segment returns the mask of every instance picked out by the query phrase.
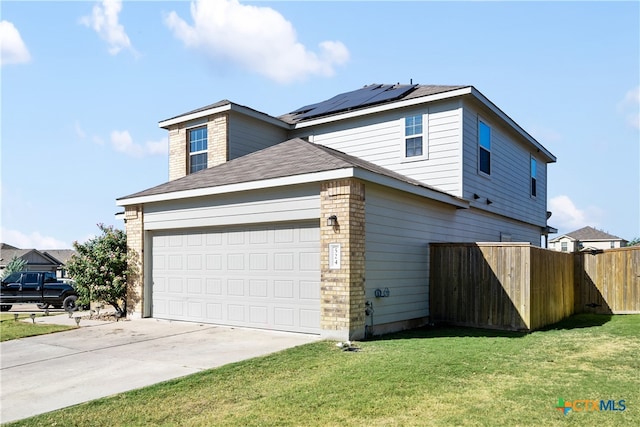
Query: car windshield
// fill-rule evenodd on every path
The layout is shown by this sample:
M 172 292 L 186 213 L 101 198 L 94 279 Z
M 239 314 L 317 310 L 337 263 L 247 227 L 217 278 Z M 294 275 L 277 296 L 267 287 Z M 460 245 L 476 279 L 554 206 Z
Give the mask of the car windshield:
M 22 273 L 14 273 L 10 274 L 2 280 L 2 283 L 14 283 L 19 281 L 21 274 Z

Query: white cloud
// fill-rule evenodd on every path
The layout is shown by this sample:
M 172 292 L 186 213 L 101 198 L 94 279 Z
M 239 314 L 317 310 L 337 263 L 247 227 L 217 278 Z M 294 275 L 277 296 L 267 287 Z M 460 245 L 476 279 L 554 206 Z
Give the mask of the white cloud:
M 86 137 L 86 133 L 84 131 L 81 127 L 78 121 L 76 121 L 74 127 L 75 132 L 78 137 L 82 139 L 83 139 Z
M 602 216 L 601 210 L 593 205 L 586 208 L 578 208 L 568 196 L 564 195 L 560 195 L 549 199 L 549 209 L 553 214 L 548 223 L 554 227 L 568 232 L 587 226 L 597 227 Z
M 338 41 L 324 41 L 319 44 L 319 53 L 310 51 L 298 41 L 295 29 L 281 14 L 271 8 L 245 5 L 240 4 L 237 0 L 198 0 L 191 3 L 191 14 L 193 25 L 186 23 L 174 10 L 166 17 L 165 22 L 174 35 L 189 48 L 200 49 L 215 59 L 229 61 L 278 82 L 283 83 L 299 80 L 311 75 L 330 76 L 334 75 L 334 66 L 346 63 L 349 58 L 349 52 L 345 45 Z
M 12 22 L 4 20 L 0 22 L 0 65 L 25 63 L 29 62 L 31 58 L 30 54 L 19 32 Z
M 163 155 L 168 153 L 168 138 L 164 138 L 158 141 L 148 141 L 144 144 L 139 144 L 134 142 L 133 139 L 128 131 L 121 131 L 113 130 L 110 135 L 110 142 L 112 146 L 116 151 L 121 152 L 134 157 L 141 157 L 147 154 L 154 155 Z
M 137 144 L 134 144 L 133 140 L 128 131 L 115 131 L 115 130 L 111 132 L 110 139 L 111 144 L 116 151 L 122 152 L 135 157 L 138 157 L 142 155 L 143 150 L 141 146 Z
M 628 91 L 623 99 L 618 106 L 619 109 L 625 117 L 628 125 L 636 129 L 640 129 L 640 85 Z
M 15 230 L 7 229 L 1 226 L 0 231 L 1 236 L 0 238 L 3 243 L 9 244 L 20 249 L 69 249 L 73 247 L 70 244 L 62 241 L 50 236 L 44 236 L 38 232 L 32 232 L 28 234 Z
M 99 4 L 94 5 L 91 15 L 82 17 L 79 21 L 84 25 L 93 29 L 109 45 L 108 50 L 111 55 L 116 55 L 123 49 L 128 49 L 135 53 L 128 36 L 125 31 L 124 26 L 120 24 L 118 15 L 122 9 L 122 0 L 104 0 Z
M 146 151 L 150 154 L 164 155 L 168 154 L 168 138 L 166 137 L 158 141 L 147 141 L 145 144 Z

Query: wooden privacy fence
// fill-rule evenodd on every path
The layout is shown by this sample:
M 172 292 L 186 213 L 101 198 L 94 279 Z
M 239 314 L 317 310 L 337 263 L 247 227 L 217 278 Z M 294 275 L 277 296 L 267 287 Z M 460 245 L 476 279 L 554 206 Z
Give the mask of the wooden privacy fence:
M 513 330 L 534 330 L 556 322 L 576 312 L 640 313 L 639 268 L 640 248 L 606 251 L 593 255 L 589 253 L 572 254 L 542 249 L 526 243 L 435 243 L 430 245 L 431 250 L 430 293 L 430 316 L 432 321 L 469 326 Z
M 575 290 L 575 312 L 589 312 L 619 314 L 631 314 L 640 313 L 640 247 L 632 247 L 601 251 L 576 253 L 574 261 L 576 283 Z

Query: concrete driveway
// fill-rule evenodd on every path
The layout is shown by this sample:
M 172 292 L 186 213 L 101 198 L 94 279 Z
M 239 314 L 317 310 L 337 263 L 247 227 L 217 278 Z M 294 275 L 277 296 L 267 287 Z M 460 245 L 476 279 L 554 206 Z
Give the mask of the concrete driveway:
M 226 364 L 267 354 L 318 340 L 320 336 L 226 327 L 205 324 L 144 319 L 127 320 L 118 322 L 94 321 L 82 319 L 79 327 L 70 331 L 4 342 L 0 343 L 0 422 L 5 423 L 133 389 L 139 388 Z M 66 315 L 37 318 L 38 322 L 70 324 L 76 325 L 75 321 Z

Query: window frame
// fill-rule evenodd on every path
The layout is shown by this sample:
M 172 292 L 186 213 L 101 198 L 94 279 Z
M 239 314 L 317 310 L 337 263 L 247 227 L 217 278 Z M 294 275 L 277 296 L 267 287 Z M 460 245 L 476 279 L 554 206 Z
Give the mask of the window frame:
M 186 129 L 187 133 L 187 138 L 186 138 L 188 162 L 187 163 L 187 170 L 188 174 L 195 173 L 202 170 L 207 169 L 208 165 L 208 129 L 206 124 L 196 126 Z M 204 141 L 204 148 L 199 150 L 192 151 L 192 133 L 200 130 L 204 130 L 205 133 L 204 138 L 197 139 L 196 141 L 200 142 Z M 193 170 L 194 161 L 193 163 L 194 158 L 201 159 L 204 154 L 204 167 L 200 166 L 197 170 Z
M 405 115 L 401 120 L 401 133 L 402 137 L 401 156 L 403 162 L 410 162 L 428 159 L 428 133 L 426 124 L 428 123 L 428 114 L 420 112 Z M 421 154 L 409 156 L 407 154 L 407 145 L 408 141 L 421 137 Z M 407 123 L 407 119 L 420 117 L 420 128 L 421 132 L 408 134 L 407 131 L 410 127 Z
M 492 150 L 491 146 L 492 140 L 492 133 L 491 126 L 485 120 L 478 116 L 477 133 L 477 144 L 478 148 L 477 155 L 478 156 L 477 169 L 479 174 L 486 177 L 491 177 L 491 154 Z M 483 170 L 482 153 L 482 149 L 486 152 L 488 156 L 488 171 Z M 488 137 L 488 147 L 483 145 L 483 137 L 482 126 L 485 126 L 489 132 Z
M 564 241 L 562 242 L 561 243 L 561 251 L 564 252 L 568 252 L 568 242 Z

